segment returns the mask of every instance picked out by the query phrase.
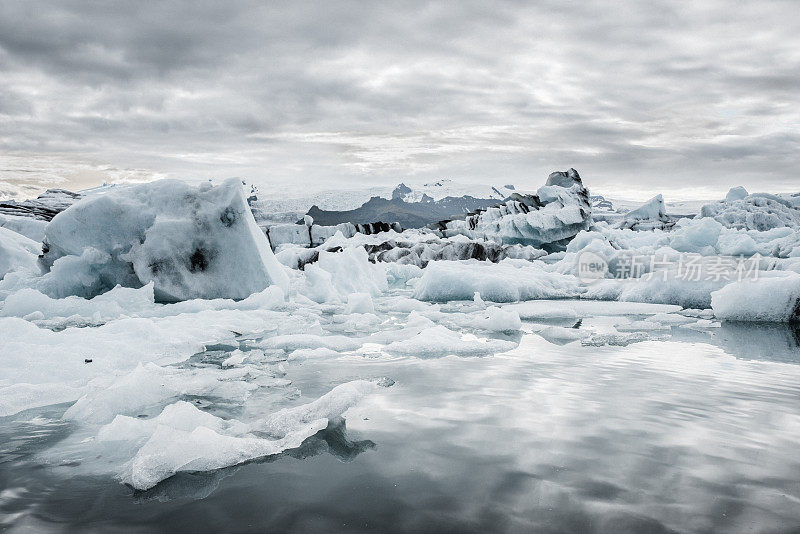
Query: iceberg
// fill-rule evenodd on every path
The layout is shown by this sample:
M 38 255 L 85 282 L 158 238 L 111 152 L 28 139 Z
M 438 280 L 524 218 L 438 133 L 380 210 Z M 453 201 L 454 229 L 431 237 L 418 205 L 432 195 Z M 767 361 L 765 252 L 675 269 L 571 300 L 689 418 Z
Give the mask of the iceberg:
M 271 285 L 287 289 L 288 277 L 273 255 L 266 237 L 257 226 L 246 202 L 240 181 L 231 179 L 218 186 L 207 184 L 193 186 L 174 180 L 164 180 L 112 191 L 104 195 L 83 199 L 57 215 L 45 229 L 44 253 L 41 262 L 48 278 L 41 289 L 55 297 L 71 295 L 90 297 L 107 291 L 117 285 L 136 288 L 152 282 L 156 298 L 161 301 L 178 301 L 196 298 L 223 298 L 242 299 Z
M 725 201 L 730 202 L 743 199 L 748 196 L 749 193 L 747 191 L 743 186 L 738 186 L 730 189 L 726 196 Z
M 724 200 L 702 206 L 701 211 L 697 218 L 712 218 L 727 228 L 763 231 L 786 227 L 796 230 L 800 229 L 800 210 L 791 197 L 785 198 L 781 196 L 762 193 L 748 194 L 744 188 L 739 187 L 731 190 Z
M 29 217 L 16 215 L 4 215 L 0 213 L 0 227 L 10 230 L 23 235 L 34 241 L 41 243 L 44 238 L 44 228 L 48 225 L 46 221 Z
M 658 194 L 646 202 L 641 206 L 625 214 L 624 220 L 619 225 L 620 228 L 626 228 L 634 230 L 638 230 L 669 229 L 675 224 L 666 213 L 666 209 L 662 195 Z
M 480 210 L 462 220 L 443 221 L 439 227 L 444 236 L 460 234 L 476 239 L 483 239 L 505 244 L 520 244 L 554 250 L 562 250 L 568 241 L 582 230 L 588 229 L 591 224 L 591 208 L 588 191 L 584 186 L 578 173 L 574 168 L 567 171 L 551 173 L 545 186 L 540 187 L 534 195 L 522 195 L 514 192 L 505 203 L 484 210 Z
M 416 284 L 414 298 L 427 301 L 473 300 L 475 292 L 479 292 L 483 300 L 495 302 L 513 302 L 537 299 L 575 298 L 583 291 L 576 277 L 544 271 L 538 264 L 521 260 L 505 260 L 496 264 L 471 260 L 462 262 L 442 261 L 430 263 Z
M 157 417 L 145 420 L 118 414 L 112 422 L 102 427 L 97 436 L 98 442 L 113 444 L 124 450 L 133 446 L 134 456 L 123 465 L 118 475 L 122 481 L 139 490 L 148 489 L 179 472 L 192 471 L 208 471 L 242 463 L 246 461 L 279 453 L 285 450 L 298 447 L 303 441 L 328 425 L 329 420 L 338 417 L 378 387 L 374 381 L 357 380 L 339 385 L 323 396 L 310 403 L 278 411 L 260 420 L 249 423 L 224 419 L 202 411 L 190 403 L 181 401 L 166 406 Z
M 738 281 L 727 285 L 711 294 L 711 305 L 715 316 L 719 319 L 730 321 L 769 322 L 800 322 L 800 274 L 792 272 L 771 272 L 762 274 L 756 279 Z

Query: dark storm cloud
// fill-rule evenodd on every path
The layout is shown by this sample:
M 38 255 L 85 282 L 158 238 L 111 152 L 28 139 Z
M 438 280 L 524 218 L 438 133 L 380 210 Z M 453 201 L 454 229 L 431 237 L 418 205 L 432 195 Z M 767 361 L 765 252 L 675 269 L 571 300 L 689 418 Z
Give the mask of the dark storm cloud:
M 65 162 L 89 161 L 187 176 L 244 176 L 255 181 L 300 181 L 319 189 L 340 182 L 412 180 L 444 176 L 467 181 L 500 181 L 535 187 L 550 170 L 571 166 L 579 168 L 593 188 L 643 194 L 653 191 L 714 194 L 740 182 L 754 189 L 799 189 L 796 160 L 800 118 L 800 24 L 793 2 L 730 2 L 717 0 L 693 3 L 655 2 L 402 2 L 14 2 L 0 2 L 0 152 L 50 165 L 62 153 Z M 18 179 L 7 174 L 0 159 L 0 182 Z M 53 173 L 64 177 L 71 164 L 64 163 Z

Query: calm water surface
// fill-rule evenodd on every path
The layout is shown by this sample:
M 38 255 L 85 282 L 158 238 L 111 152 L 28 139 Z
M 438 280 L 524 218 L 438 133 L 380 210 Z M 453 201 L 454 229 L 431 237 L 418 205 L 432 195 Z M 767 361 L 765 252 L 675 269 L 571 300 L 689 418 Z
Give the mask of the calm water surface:
M 370 397 L 297 449 L 265 460 L 208 473 L 180 474 L 145 492 L 134 492 L 110 477 L 69 475 L 69 465 L 56 471 L 39 463 L 36 455 L 70 433 L 69 425 L 56 420 L 65 409 L 63 405 L 0 420 L 0 522 L 8 531 L 187 532 L 253 531 L 324 532 L 800 532 L 800 354 L 795 333 L 786 327 L 724 326 L 710 333 L 674 328 L 670 340 L 640 342 L 624 347 L 585 347 L 577 343 L 556 346 L 533 334 L 524 334 L 518 350 L 489 357 L 428 359 L 354 356 L 330 362 L 305 362 L 290 369 L 289 376 L 309 400 L 330 390 L 332 385 L 360 377 L 389 376 L 396 384 Z

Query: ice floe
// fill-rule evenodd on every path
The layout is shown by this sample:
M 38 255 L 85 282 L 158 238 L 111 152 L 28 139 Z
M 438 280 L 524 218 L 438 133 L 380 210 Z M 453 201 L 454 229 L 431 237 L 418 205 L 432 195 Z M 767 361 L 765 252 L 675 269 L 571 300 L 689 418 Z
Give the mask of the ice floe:
M 57 298 L 70 295 L 93 296 L 119 285 L 136 288 L 153 281 L 156 298 L 167 302 L 195 298 L 244 298 L 272 284 L 287 288 L 287 276 L 275 258 L 264 235 L 256 225 L 243 194 L 241 182 L 230 180 L 216 187 L 205 184 L 194 187 L 178 181 L 164 180 L 110 192 L 101 196 L 83 199 L 57 215 L 45 229 L 45 250 L 42 263 L 50 272 L 42 278 L 41 291 Z

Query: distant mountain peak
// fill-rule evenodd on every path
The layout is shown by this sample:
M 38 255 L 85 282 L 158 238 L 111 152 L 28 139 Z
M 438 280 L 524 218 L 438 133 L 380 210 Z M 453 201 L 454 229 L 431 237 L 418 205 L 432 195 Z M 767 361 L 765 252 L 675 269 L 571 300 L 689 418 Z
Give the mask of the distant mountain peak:
M 393 191 L 391 197 L 392 200 L 401 200 L 408 194 L 412 192 L 412 189 L 407 186 L 403 183 L 400 183 Z

